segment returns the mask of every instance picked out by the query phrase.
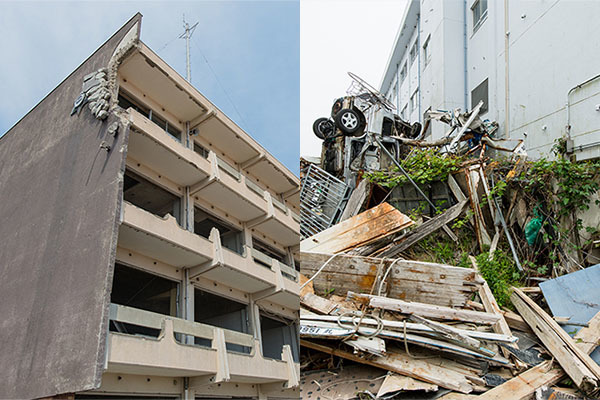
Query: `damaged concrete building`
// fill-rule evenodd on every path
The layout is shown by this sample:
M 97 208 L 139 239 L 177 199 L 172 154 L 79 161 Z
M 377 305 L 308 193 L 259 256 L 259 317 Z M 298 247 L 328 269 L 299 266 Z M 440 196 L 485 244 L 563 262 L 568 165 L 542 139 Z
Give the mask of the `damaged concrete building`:
M 141 17 L 138 13 L 0 139 L 1 232 L 0 259 L 0 343 L 0 398 L 129 398 L 134 395 L 146 398 L 298 398 L 298 287 L 299 179 L 240 128 L 140 40 Z

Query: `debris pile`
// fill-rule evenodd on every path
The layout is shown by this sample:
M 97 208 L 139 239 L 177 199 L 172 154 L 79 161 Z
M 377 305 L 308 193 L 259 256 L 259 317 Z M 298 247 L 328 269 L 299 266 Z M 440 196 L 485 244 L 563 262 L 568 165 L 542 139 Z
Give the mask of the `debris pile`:
M 423 131 L 435 120 L 450 126 L 447 136 L 434 142 L 421 140 L 422 134 L 394 135 L 395 148 L 386 145 L 380 134 L 363 125 L 361 143 L 378 146 L 377 163 L 368 162 L 369 153 L 346 148 L 346 163 L 331 171 L 329 155 L 334 141 L 325 141 L 320 167 L 305 161 L 303 170 L 331 176 L 326 180 L 303 181 L 302 195 L 311 198 L 301 222 L 321 219 L 329 199 L 335 198 L 335 212 L 327 213 L 327 224 L 303 230 L 301 246 L 301 292 L 302 398 L 341 399 L 366 398 L 405 399 L 522 399 L 597 398 L 600 388 L 600 352 L 596 348 L 600 341 L 600 267 L 598 201 L 600 162 L 576 163 L 561 155 L 559 142 L 555 160 L 528 161 L 522 142 L 508 149 L 492 137 L 499 125 L 478 118 L 481 103 L 470 112 L 428 112 Z M 371 93 L 372 110 L 377 113 L 376 94 Z M 347 186 L 347 195 L 339 196 L 341 182 Z M 328 187 L 334 180 L 338 186 L 330 195 Z M 344 144 L 352 146 L 356 136 Z M 332 124 L 324 134 L 336 129 Z

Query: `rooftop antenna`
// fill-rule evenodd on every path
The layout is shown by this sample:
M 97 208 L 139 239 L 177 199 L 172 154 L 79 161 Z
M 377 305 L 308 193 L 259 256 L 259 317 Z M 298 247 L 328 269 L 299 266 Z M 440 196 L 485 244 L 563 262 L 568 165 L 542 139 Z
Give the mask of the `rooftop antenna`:
M 185 29 L 184 33 L 182 33 L 178 38 L 186 38 L 186 80 L 191 83 L 191 76 L 190 53 L 190 39 L 194 31 L 198 24 L 197 21 L 191 28 L 185 19 L 185 13 L 183 16 L 183 25 Z

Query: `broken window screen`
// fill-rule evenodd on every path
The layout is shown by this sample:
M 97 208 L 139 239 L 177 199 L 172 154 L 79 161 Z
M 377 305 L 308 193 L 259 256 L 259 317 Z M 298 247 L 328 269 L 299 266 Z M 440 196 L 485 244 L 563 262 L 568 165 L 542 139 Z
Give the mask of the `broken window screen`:
M 261 311 L 260 318 L 263 356 L 274 359 L 282 360 L 282 350 L 284 345 L 290 345 L 294 361 L 298 363 L 298 331 L 297 326 L 294 322 L 281 317 L 264 315 Z
M 473 25 L 473 32 L 475 32 L 481 24 L 487 15 L 487 0 L 478 0 L 472 5 Z
M 248 305 L 198 289 L 194 289 L 194 308 L 195 322 L 201 323 L 243 333 L 252 334 L 249 324 L 248 311 Z M 245 346 L 235 345 L 227 343 L 227 350 L 245 353 L 250 353 L 251 349 Z M 210 346 L 209 340 L 196 338 L 195 343 L 199 345 Z
M 177 316 L 177 291 L 178 283 L 147 272 L 116 263 L 114 272 L 111 296 L 111 303 L 127 306 L 166 315 Z M 133 325 L 116 321 L 111 321 L 110 330 L 123 333 L 144 335 L 157 337 L 160 332 L 155 329 Z
M 196 206 L 194 209 L 194 233 L 209 239 L 211 229 L 214 228 L 219 229 L 222 246 L 241 255 L 244 249 L 243 233 L 239 230 L 211 215 Z
M 488 109 L 488 79 L 486 78 L 483 82 L 479 84 L 476 88 L 472 90 L 471 95 L 471 109 L 473 109 L 480 101 L 484 101 L 479 114 L 484 114 Z
M 163 189 L 129 170 L 126 170 L 123 191 L 123 199 L 128 202 L 151 213 L 160 217 L 164 217 L 168 214 L 172 215 L 180 225 L 181 202 L 179 197 Z

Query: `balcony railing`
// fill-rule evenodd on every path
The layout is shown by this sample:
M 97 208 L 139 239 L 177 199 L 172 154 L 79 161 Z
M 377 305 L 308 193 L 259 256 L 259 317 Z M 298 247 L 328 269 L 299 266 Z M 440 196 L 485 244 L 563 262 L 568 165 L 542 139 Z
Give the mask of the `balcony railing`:
M 262 357 L 260 342 L 251 335 L 196 322 L 121 305 L 111 304 L 109 317 L 111 321 L 160 330 L 159 339 L 111 332 L 107 360 L 108 372 L 143 373 L 151 373 L 160 376 L 186 375 L 190 376 L 213 375 L 213 382 L 238 381 L 251 382 L 284 382 L 288 388 L 298 387 L 298 365 L 294 363 L 290 345 L 283 345 L 281 361 Z M 176 336 L 181 336 L 183 342 L 186 335 L 209 340 L 211 348 L 181 343 L 176 340 Z M 250 355 L 227 350 L 227 344 L 242 346 L 250 348 Z

